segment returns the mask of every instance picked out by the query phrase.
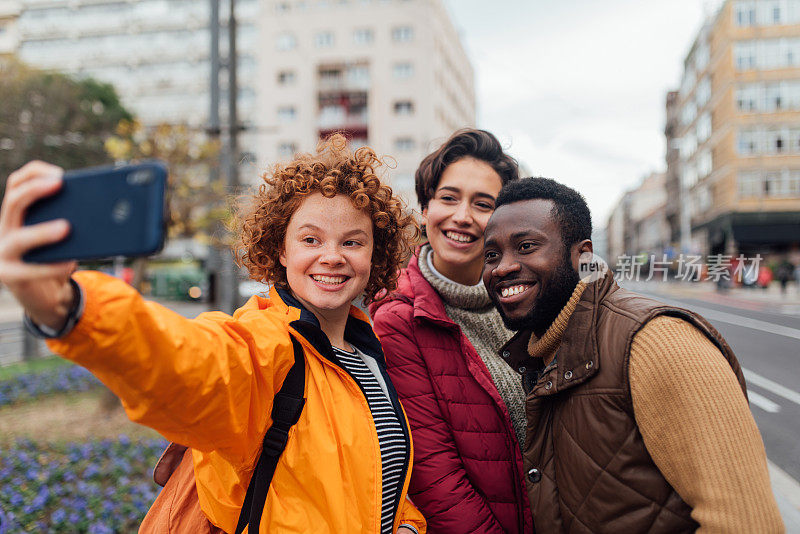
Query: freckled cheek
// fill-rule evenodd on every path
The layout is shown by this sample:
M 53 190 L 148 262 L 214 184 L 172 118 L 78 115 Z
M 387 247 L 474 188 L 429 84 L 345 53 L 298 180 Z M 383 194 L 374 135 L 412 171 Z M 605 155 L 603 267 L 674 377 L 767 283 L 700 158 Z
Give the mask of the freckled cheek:
M 296 276 L 302 276 L 315 264 L 315 255 L 307 252 L 301 249 L 287 249 L 286 255 L 287 269 L 287 274 L 290 273 Z

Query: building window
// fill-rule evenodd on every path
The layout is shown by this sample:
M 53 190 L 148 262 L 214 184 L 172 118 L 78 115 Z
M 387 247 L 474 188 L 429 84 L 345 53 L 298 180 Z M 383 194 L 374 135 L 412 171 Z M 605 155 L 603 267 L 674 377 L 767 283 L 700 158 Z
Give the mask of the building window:
M 296 38 L 293 34 L 289 33 L 283 33 L 277 36 L 276 45 L 277 50 L 282 51 L 287 51 L 295 49 L 297 46 L 297 42 Z
M 412 63 L 403 62 L 401 63 L 394 63 L 392 71 L 394 79 L 407 79 L 412 77 L 414 71 Z
M 743 43 L 736 43 L 734 50 L 735 63 L 738 70 L 748 70 L 755 67 L 755 47 L 752 42 L 745 42 Z
M 353 33 L 353 40 L 355 44 L 362 45 L 367 45 L 373 43 L 374 39 L 374 34 L 372 29 L 364 28 L 359 29 L 355 29 Z
M 681 112 L 681 123 L 684 125 L 688 125 L 693 122 L 697 115 L 697 107 L 694 102 L 690 101 L 684 107 Z
M 761 180 L 759 172 L 754 172 L 740 172 L 737 178 L 738 192 L 738 196 L 741 198 L 757 198 L 761 196 L 762 187 L 761 186 Z
M 702 72 L 707 66 L 710 59 L 710 49 L 707 43 L 703 42 L 698 48 L 694 54 L 694 58 L 695 68 L 698 73 Z
M 711 83 L 709 77 L 705 77 L 698 83 L 696 91 L 695 100 L 698 108 L 702 108 L 710 100 L 711 94 Z
M 756 153 L 758 149 L 758 138 L 759 136 L 757 131 L 749 130 L 742 130 L 738 132 L 737 141 L 737 150 L 740 155 L 751 155 Z
M 746 2 L 738 2 L 735 6 L 735 18 L 737 26 L 751 26 L 756 24 L 756 16 L 755 3 L 751 1 Z
M 737 89 L 736 98 L 737 108 L 741 111 L 755 111 L 758 107 L 758 87 L 754 86 L 744 86 Z
M 326 31 L 315 33 L 314 40 L 314 44 L 316 48 L 329 48 L 333 47 L 334 43 L 334 36 L 333 32 Z
M 282 106 L 278 108 L 277 114 L 279 122 L 293 122 L 296 118 L 297 114 L 295 106 Z
M 736 43 L 734 49 L 735 66 L 738 70 L 761 69 L 774 69 L 794 67 L 800 64 L 800 37 L 789 38 L 767 39 L 745 41 Z
M 787 196 L 794 197 L 800 197 L 800 171 L 792 171 L 786 174 L 788 174 L 786 178 L 787 184 Z
M 296 76 L 295 72 L 290 70 L 280 71 L 277 76 L 277 80 L 279 85 L 293 85 L 296 80 Z
M 284 160 L 293 158 L 297 151 L 297 145 L 293 142 L 281 142 L 278 146 L 278 154 L 279 158 Z
M 275 6 L 275 10 L 276 14 L 280 14 L 287 13 L 290 11 L 290 4 L 287 2 L 278 2 Z
M 707 176 L 712 173 L 713 167 L 713 163 L 712 154 L 710 150 L 704 150 L 700 152 L 697 158 L 697 171 L 698 177 L 703 178 Z
M 414 106 L 413 102 L 409 101 L 398 101 L 394 103 L 394 113 L 397 115 L 413 115 L 414 111 Z
M 414 150 L 415 146 L 415 143 L 413 139 L 409 137 L 403 137 L 401 138 L 396 138 L 394 144 L 396 151 L 401 152 L 408 152 Z
M 739 111 L 753 111 L 772 112 L 776 110 L 800 110 L 800 80 L 787 80 L 779 82 L 765 83 L 752 83 L 739 86 L 736 93 L 736 101 Z
M 700 144 L 707 140 L 711 136 L 712 130 L 712 122 L 710 113 L 706 112 L 700 116 L 697 122 L 696 129 L 696 133 L 698 144 Z
M 698 181 L 698 174 L 695 166 L 690 163 L 683 166 L 681 177 L 681 181 L 683 185 L 686 189 L 689 189 L 695 185 Z
M 347 68 L 346 75 L 348 83 L 354 86 L 362 88 L 369 88 L 370 75 L 368 65 L 360 64 L 350 65 Z
M 769 197 L 778 197 L 782 196 L 782 188 L 781 172 L 767 172 L 764 174 L 763 185 L 764 196 Z
M 412 26 L 399 26 L 393 28 L 391 33 L 393 41 L 397 43 L 408 42 L 413 41 L 414 32 Z

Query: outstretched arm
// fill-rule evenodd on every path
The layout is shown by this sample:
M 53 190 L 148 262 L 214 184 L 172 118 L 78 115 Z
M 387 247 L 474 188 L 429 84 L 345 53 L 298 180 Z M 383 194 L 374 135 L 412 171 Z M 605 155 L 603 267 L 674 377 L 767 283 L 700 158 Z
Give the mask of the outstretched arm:
M 270 314 L 243 308 L 232 317 L 220 312 L 206 313 L 191 321 L 155 303 L 146 301 L 132 288 L 123 282 L 101 273 L 85 271 L 74 274 L 86 297 L 83 315 L 72 331 L 62 338 L 48 341 L 53 351 L 87 368 L 120 397 L 128 415 L 132 420 L 156 429 L 169 439 L 202 451 L 214 450 L 236 461 L 248 461 L 256 454 L 268 422 L 273 396 L 282 383 L 293 361 L 291 341 L 286 327 Z

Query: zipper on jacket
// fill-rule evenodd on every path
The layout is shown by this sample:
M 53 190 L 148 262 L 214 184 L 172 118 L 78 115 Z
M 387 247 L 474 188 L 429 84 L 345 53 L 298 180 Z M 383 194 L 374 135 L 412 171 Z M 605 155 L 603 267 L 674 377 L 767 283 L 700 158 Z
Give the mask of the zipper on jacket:
M 403 436 L 407 444 L 403 465 L 403 474 L 395 496 L 395 502 L 392 526 L 396 522 L 397 516 L 400 509 L 402 492 L 407 479 L 411 453 L 411 442 L 410 433 L 405 416 L 400 403 L 398 395 L 384 365 L 378 360 L 378 367 L 386 384 L 393 409 L 403 431 Z M 295 327 L 295 332 L 309 342 L 320 355 L 337 369 L 341 371 L 353 381 L 361 392 L 373 422 L 373 427 L 377 437 L 377 429 L 364 388 L 342 364 L 336 356 L 328 339 L 323 335 L 328 343 L 319 348 L 315 346 L 313 340 L 308 338 L 305 334 L 306 327 L 301 330 Z M 379 533 L 380 531 L 380 513 L 383 503 L 382 498 L 383 478 L 381 475 L 381 485 L 379 493 L 381 496 L 379 512 Z M 349 342 L 369 357 L 373 357 L 369 350 L 365 350 L 357 344 Z M 302 320 L 308 326 L 318 329 L 317 326 Z M 381 458 L 379 442 L 378 447 L 378 457 Z M 383 467 L 381 459 L 381 473 L 383 476 Z

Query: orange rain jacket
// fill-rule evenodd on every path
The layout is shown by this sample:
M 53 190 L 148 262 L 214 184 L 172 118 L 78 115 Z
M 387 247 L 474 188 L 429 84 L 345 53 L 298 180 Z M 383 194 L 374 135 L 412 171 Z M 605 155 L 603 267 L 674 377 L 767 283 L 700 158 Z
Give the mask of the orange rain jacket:
M 271 404 L 294 360 L 290 331 L 304 347 L 306 366 L 306 403 L 298 423 L 294 425 L 270 486 L 261 523 L 261 532 L 316 533 L 379 533 L 382 491 L 380 449 L 372 416 L 361 388 L 336 362 L 329 343 L 315 317 L 284 291 L 271 290 L 268 298 L 254 296 L 231 317 L 221 312 L 208 312 L 190 320 L 145 299 L 125 283 L 101 273 L 85 271 L 74 274 L 84 293 L 85 312 L 71 333 L 48 344 L 53 351 L 89 369 L 120 398 L 130 419 L 153 428 L 168 439 L 191 447 L 200 506 L 211 522 L 228 532 L 234 532 L 249 481 L 259 455 L 264 434 L 271 423 Z M 361 350 L 378 358 L 396 409 L 400 403 L 384 368 L 381 348 L 364 313 L 352 307 L 345 336 Z M 410 449 L 393 529 L 407 522 L 423 533 L 426 521 L 406 497 L 412 462 Z M 401 419 L 410 443 L 407 420 Z

